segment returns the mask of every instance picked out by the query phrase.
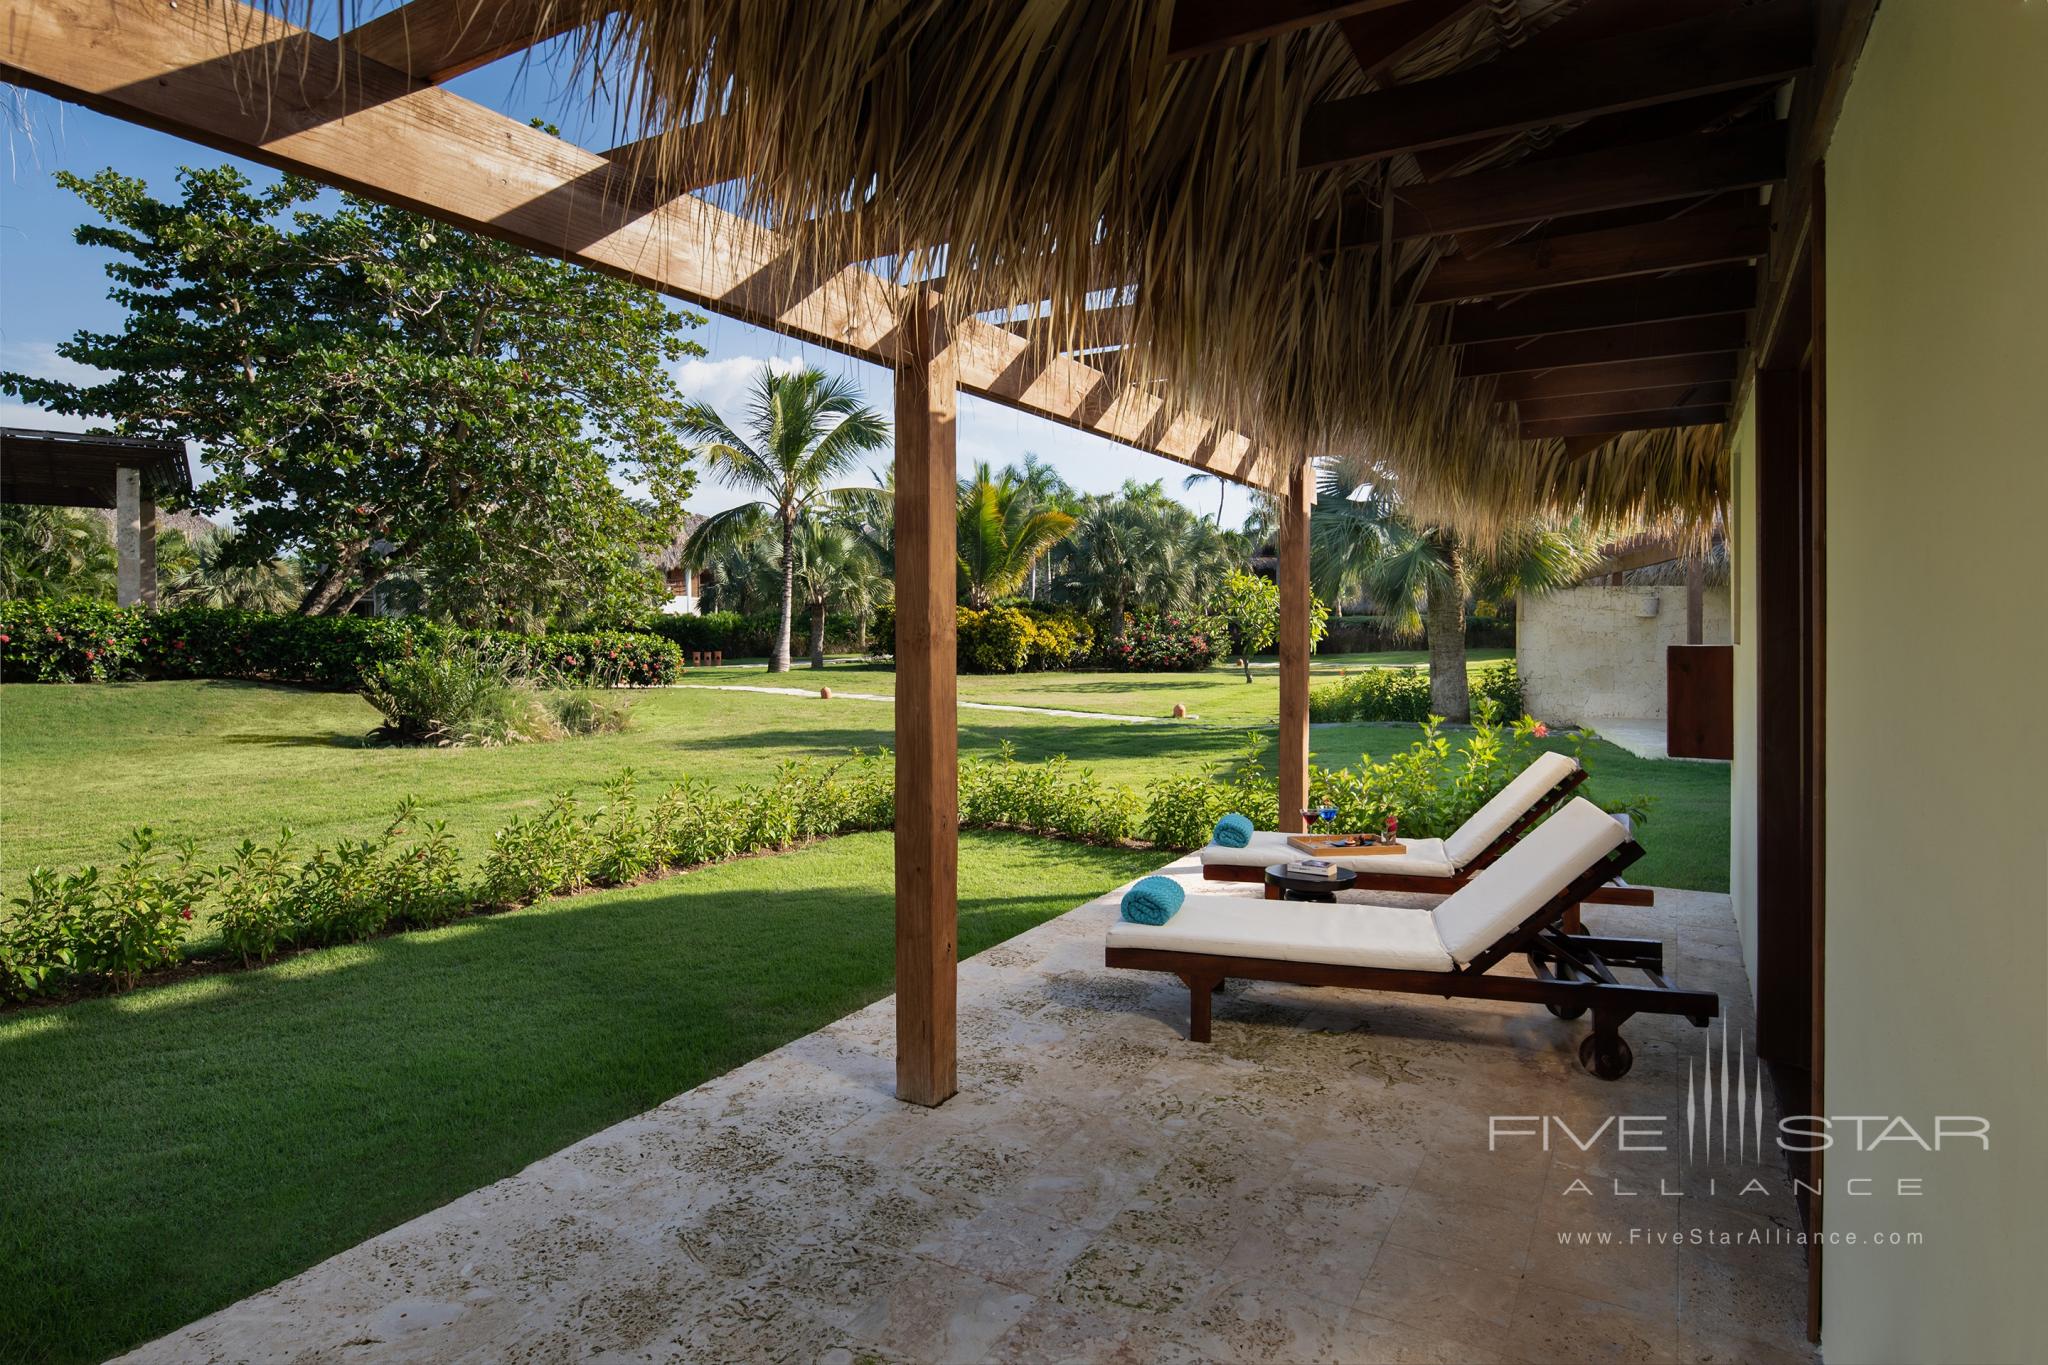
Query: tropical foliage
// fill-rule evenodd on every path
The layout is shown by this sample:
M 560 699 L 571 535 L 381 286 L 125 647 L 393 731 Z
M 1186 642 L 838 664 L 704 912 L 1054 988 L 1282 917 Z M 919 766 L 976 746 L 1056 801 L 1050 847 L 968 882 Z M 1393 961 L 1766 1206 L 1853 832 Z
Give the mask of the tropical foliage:
M 961 481 L 958 506 L 957 547 L 962 595 L 969 608 L 987 609 L 996 598 L 1014 592 L 1035 568 L 1043 555 L 1075 526 L 1075 518 L 1048 501 L 1012 468 L 994 475 L 986 461 L 976 467 L 973 478 Z
M 815 368 L 783 375 L 765 366 L 756 380 L 745 417 L 746 436 L 707 403 L 690 404 L 683 422 L 707 468 L 729 485 L 759 493 L 759 499 L 709 516 L 692 534 L 684 549 L 685 560 L 697 568 L 716 561 L 720 574 L 744 572 L 747 559 L 757 557 L 764 540 L 780 544 L 773 566 L 779 581 L 780 621 L 768 664 L 770 672 L 788 671 L 791 661 L 791 624 L 796 596 L 799 528 L 821 512 L 836 492 L 832 486 L 859 467 L 862 457 L 888 443 L 888 422 L 861 401 L 859 388 L 846 377 L 829 377 Z

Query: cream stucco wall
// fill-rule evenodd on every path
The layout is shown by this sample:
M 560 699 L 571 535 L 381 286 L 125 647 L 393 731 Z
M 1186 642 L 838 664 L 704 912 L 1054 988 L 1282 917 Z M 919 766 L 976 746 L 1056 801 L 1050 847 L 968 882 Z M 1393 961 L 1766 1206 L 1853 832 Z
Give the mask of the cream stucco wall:
M 1618 718 L 1662 719 L 1666 710 L 1666 646 L 1686 643 L 1686 591 L 1683 586 L 1623 587 L 1588 586 L 1539 595 L 1524 595 L 1517 604 L 1517 663 L 1530 712 L 1550 722 L 1577 723 Z M 1717 586 L 1707 590 L 1703 615 L 1704 640 L 1711 645 L 1729 641 L 1729 591 Z M 1653 615 L 1642 615 L 1648 602 L 1657 604 Z
M 1826 1102 L 1831 1114 L 1986 1115 L 1993 1123 L 1993 1151 L 1927 1154 L 1904 1142 L 1828 1153 L 1827 1227 L 1865 1241 L 1824 1253 L 1824 1358 L 1833 1365 L 1865 1361 L 2004 1361 L 2048 1358 L 2048 806 L 2048 651 L 2043 644 L 2044 545 L 2048 545 L 2048 4 L 2041 0 L 1887 0 L 1878 13 L 1827 155 L 1826 239 Z M 1873 1234 L 1922 1231 L 1920 1247 L 1868 1246 Z M 1899 1178 L 1925 1180 L 1921 1197 L 1896 1197 Z M 1846 1181 L 1868 1179 L 1872 1197 L 1851 1196 Z
M 1756 940 L 1756 900 L 1758 768 L 1757 709 L 1758 686 L 1756 628 L 1759 607 L 1754 559 L 1757 528 L 1756 500 L 1755 429 L 1753 405 L 1746 404 L 1734 428 L 1730 524 L 1734 723 L 1734 750 L 1730 776 L 1731 826 L 1729 885 L 1741 939 L 1744 962 L 1752 989 L 1757 975 Z

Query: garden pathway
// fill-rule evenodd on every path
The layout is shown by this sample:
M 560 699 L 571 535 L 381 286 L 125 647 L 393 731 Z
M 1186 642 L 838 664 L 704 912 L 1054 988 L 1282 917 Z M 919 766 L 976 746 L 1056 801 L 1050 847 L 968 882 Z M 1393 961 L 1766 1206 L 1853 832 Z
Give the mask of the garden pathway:
M 1555 1115 L 1586 1135 L 1616 1115 L 1678 1114 L 1703 1035 L 1676 1019 L 1632 1020 L 1635 1070 L 1611 1085 L 1582 1074 L 1573 1055 L 1583 1029 L 1528 1007 L 1235 983 L 1217 999 L 1213 1046 L 1184 1041 L 1185 991 L 1173 978 L 1103 968 L 1102 935 L 1117 911 L 1110 894 L 971 959 L 959 969 L 960 1094 L 933 1111 L 893 1100 L 894 999 L 886 999 L 139 1350 L 136 1361 L 998 1360 L 1575 1360 L 1808 1361 L 1797 1215 L 1773 1166 L 1690 1165 L 1670 1156 L 1520 1139 L 1489 1150 L 1490 1115 Z M 1752 1028 L 1739 945 L 1726 896 L 1661 890 L 1656 910 L 1588 907 L 1597 929 L 1664 938 L 1675 980 L 1719 991 L 1736 1039 Z M 1186 858 L 1166 868 L 1198 894 L 1218 893 Z

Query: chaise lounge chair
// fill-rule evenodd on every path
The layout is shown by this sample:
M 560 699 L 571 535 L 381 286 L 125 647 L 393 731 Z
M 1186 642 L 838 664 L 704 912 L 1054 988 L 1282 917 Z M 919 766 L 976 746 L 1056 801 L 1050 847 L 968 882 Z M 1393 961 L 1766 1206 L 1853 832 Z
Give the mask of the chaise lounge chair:
M 1633 1054 L 1618 1029 L 1634 1013 L 1680 1014 L 1701 1027 L 1718 1014 L 1717 994 L 1676 989 L 1663 975 L 1661 942 L 1573 933 L 1563 924 L 1568 911 L 1642 855 L 1622 824 L 1582 798 L 1576 798 L 1433 909 L 1265 901 L 1229 895 L 1191 895 L 1173 917 L 1157 927 L 1120 921 L 1107 934 L 1106 966 L 1176 973 L 1190 989 L 1190 1039 L 1201 1043 L 1210 1039 L 1211 994 L 1228 978 L 1542 1004 L 1562 1020 L 1592 1012 L 1592 1030 L 1578 1049 L 1582 1066 L 1602 1079 L 1618 1079 L 1630 1070 Z M 1491 970 L 1516 953 L 1526 954 L 1534 976 L 1494 975 Z M 1622 983 L 1614 972 L 1634 968 L 1648 984 Z
M 1474 874 L 1489 867 L 1550 812 L 1571 798 L 1588 773 L 1568 755 L 1545 751 L 1446 838 L 1404 838 L 1402 853 L 1355 855 L 1332 852 L 1319 855 L 1357 875 L 1351 889 L 1449 894 L 1465 886 Z M 1261 882 L 1266 867 L 1307 856 L 1287 842 L 1288 834 L 1256 831 L 1244 849 L 1211 843 L 1200 851 L 1204 878 L 1211 881 Z M 1654 902 L 1649 889 L 1618 883 L 1598 886 L 1584 899 L 1596 903 L 1648 906 Z

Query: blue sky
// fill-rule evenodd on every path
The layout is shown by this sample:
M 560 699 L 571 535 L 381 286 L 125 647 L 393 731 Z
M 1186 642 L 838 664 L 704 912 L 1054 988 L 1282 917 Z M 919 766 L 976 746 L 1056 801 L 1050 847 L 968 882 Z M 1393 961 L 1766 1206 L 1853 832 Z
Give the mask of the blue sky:
M 194 144 L 7 86 L 6 165 L 0 169 L 0 368 L 64 378 L 82 377 L 78 367 L 56 355 L 55 345 L 79 329 L 112 330 L 121 311 L 105 297 L 104 252 L 78 246 L 70 235 L 87 210 L 51 180 L 59 169 L 87 175 L 107 167 L 144 178 L 160 196 L 172 194 L 174 173 L 180 165 L 237 164 L 257 178 L 271 172 Z M 1084 492 L 1109 491 L 1128 479 L 1165 480 L 1167 490 L 1207 516 L 1217 511 L 1219 489 L 1213 481 L 1184 492 L 1186 467 L 964 394 L 959 408 L 958 455 L 963 471 L 980 459 L 1003 465 L 1033 451 Z M 887 414 L 892 404 L 887 370 L 711 313 L 709 323 L 690 334 L 710 354 L 683 366 L 677 378 L 684 391 L 737 418 L 745 391 L 762 364 L 809 365 L 854 377 L 877 409 Z M 613 143 L 608 114 L 568 106 L 547 62 L 510 59 L 458 78 L 449 88 L 512 116 L 549 118 L 580 144 L 600 149 Z M 52 415 L 0 397 L 0 425 L 64 425 Z M 690 506 L 710 512 L 744 499 L 745 495 L 702 478 Z M 1240 523 L 1250 505 L 1243 490 L 1233 485 L 1226 494 L 1224 525 Z

